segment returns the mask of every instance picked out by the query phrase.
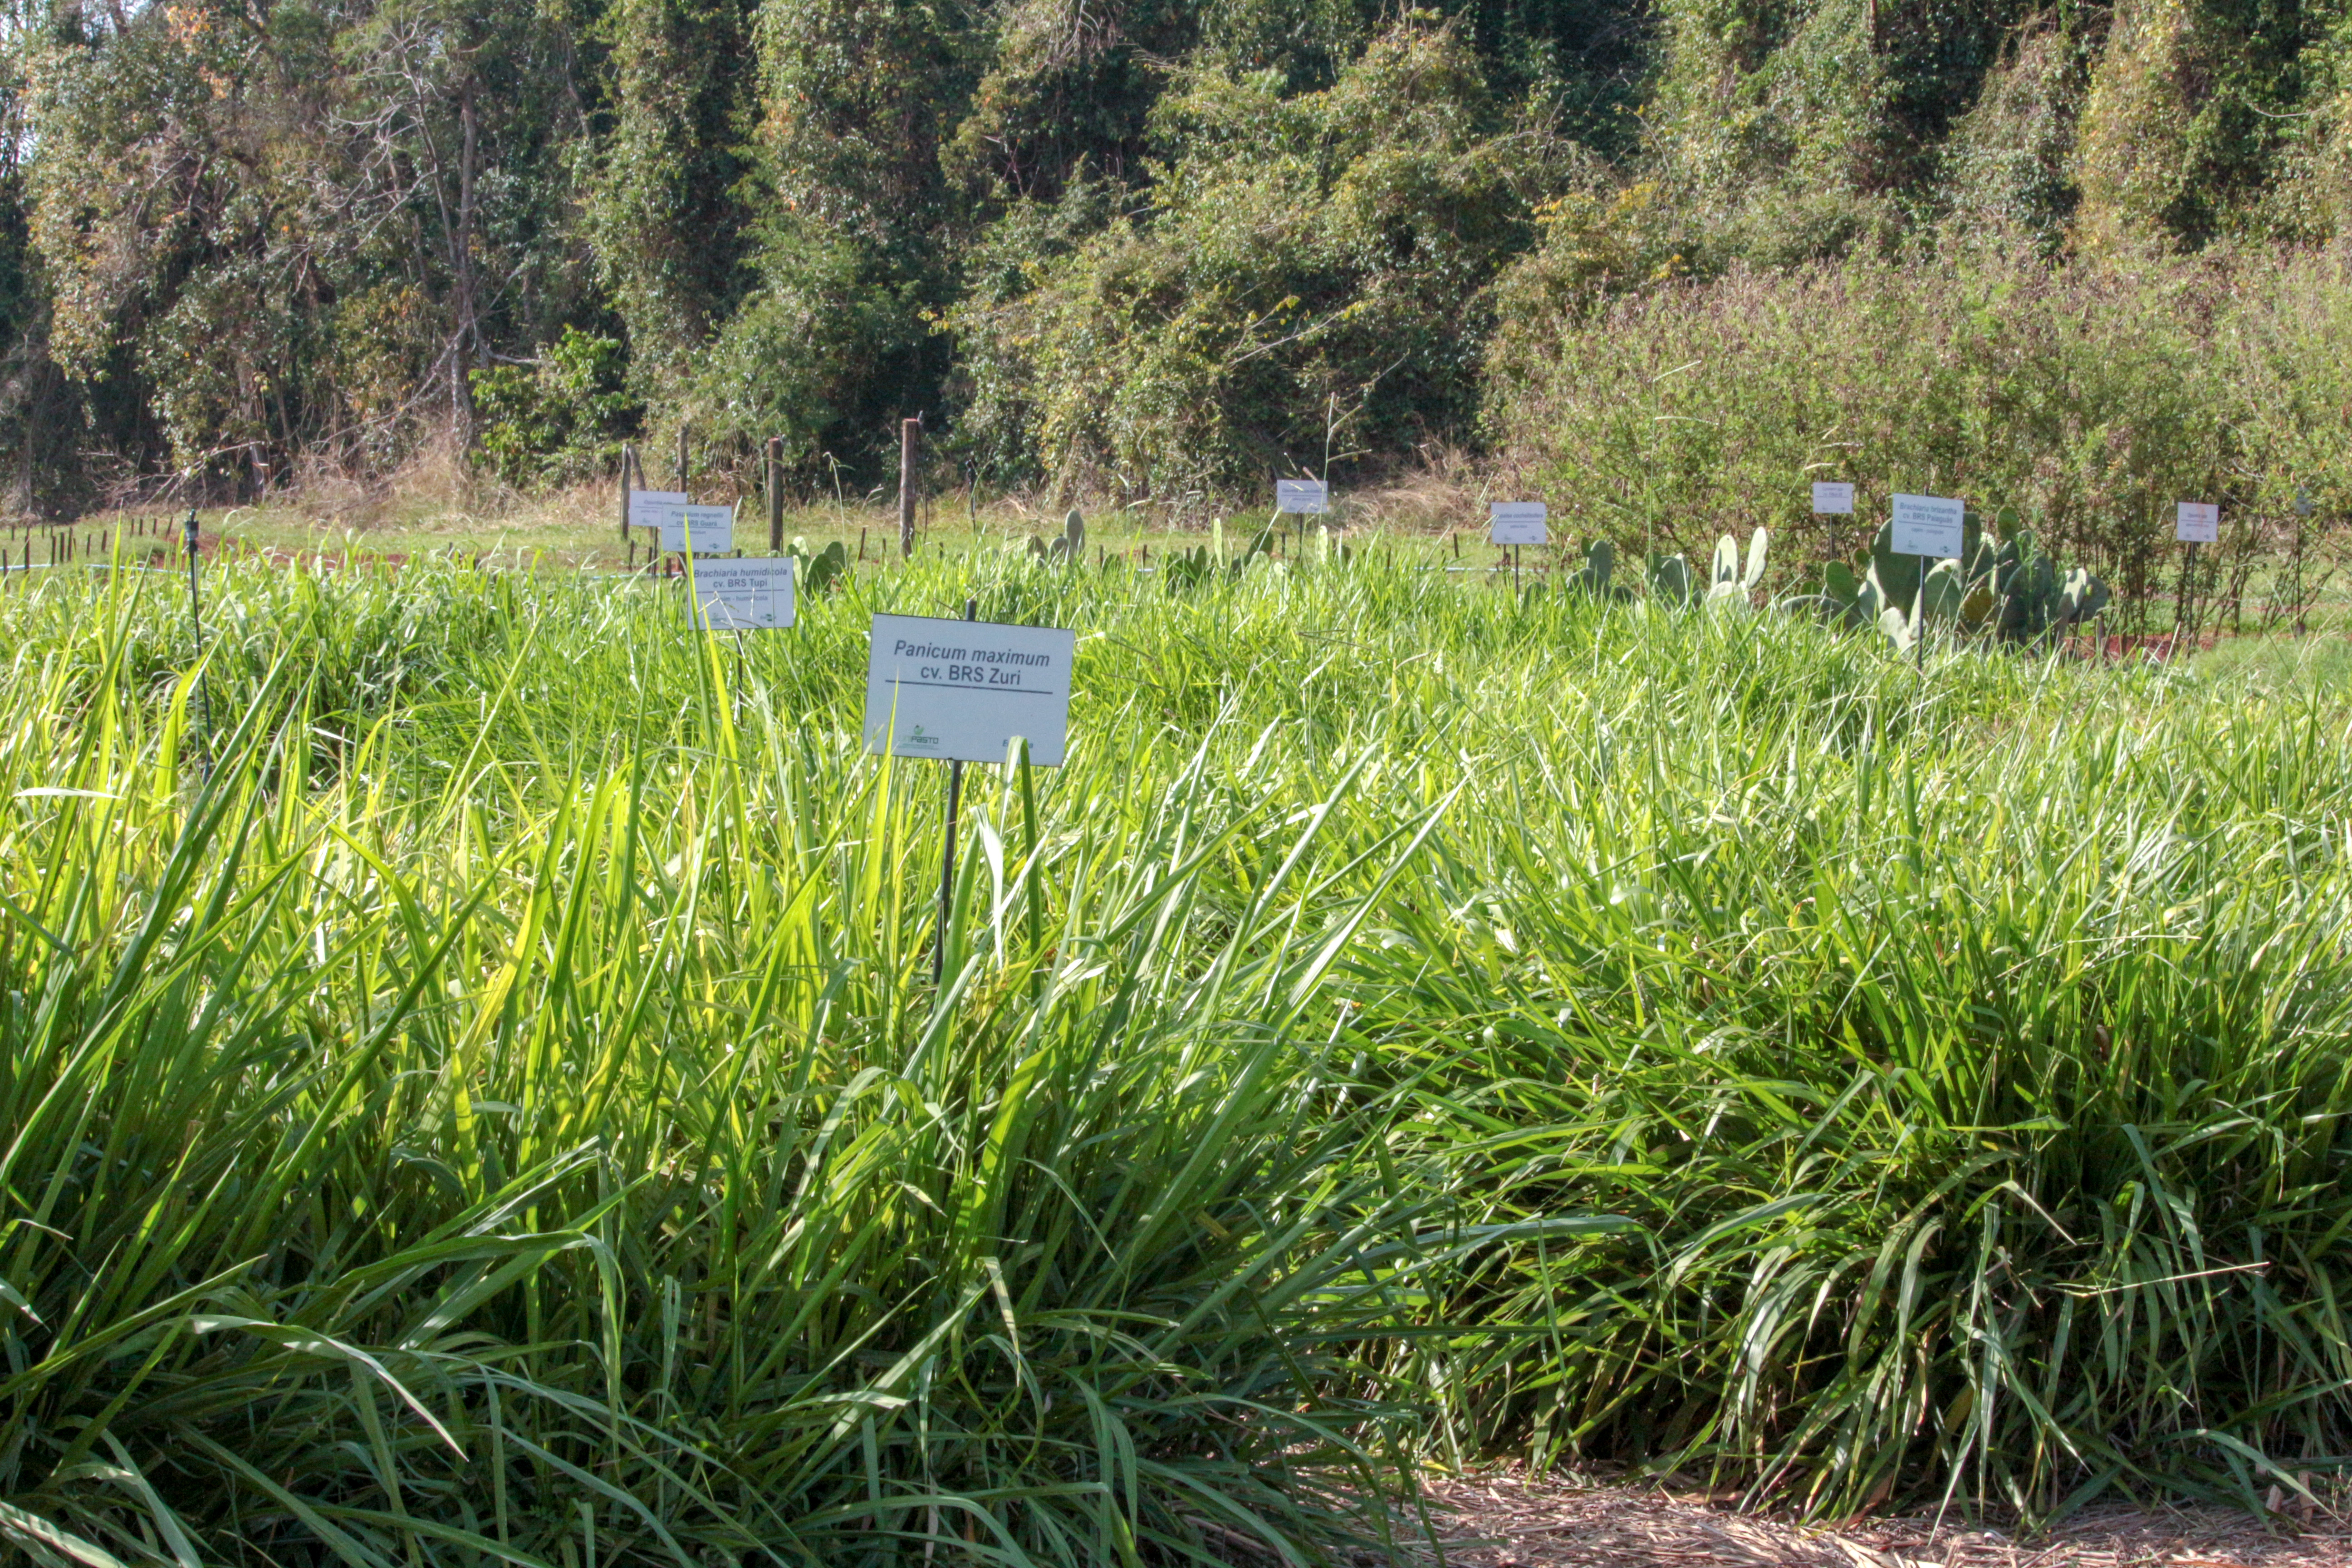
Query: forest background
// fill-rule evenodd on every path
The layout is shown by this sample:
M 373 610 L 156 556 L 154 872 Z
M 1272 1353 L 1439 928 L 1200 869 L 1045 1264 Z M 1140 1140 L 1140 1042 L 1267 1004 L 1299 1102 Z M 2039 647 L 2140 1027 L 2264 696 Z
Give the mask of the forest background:
M 1180 524 L 1291 472 L 1356 478 L 1460 459 L 1520 476 L 1590 531 L 1647 535 L 1770 521 L 1813 558 L 1840 549 L 1790 504 L 1805 474 L 2014 502 L 2128 579 L 2153 572 L 2173 499 L 2209 495 L 2245 520 L 2352 511 L 2352 292 L 2337 247 L 2352 184 L 2352 5 L 2329 0 L 1485 0 L 1412 11 L 1356 0 L 17 0 L 7 31 L 0 158 L 0 432 L 22 509 L 54 515 L 173 485 L 233 500 L 324 473 L 379 479 L 435 451 L 523 489 L 612 474 L 621 441 L 695 429 L 698 482 L 744 483 L 772 434 L 804 494 L 880 483 L 903 416 L 924 416 L 933 461 L 978 485 L 1159 508 Z

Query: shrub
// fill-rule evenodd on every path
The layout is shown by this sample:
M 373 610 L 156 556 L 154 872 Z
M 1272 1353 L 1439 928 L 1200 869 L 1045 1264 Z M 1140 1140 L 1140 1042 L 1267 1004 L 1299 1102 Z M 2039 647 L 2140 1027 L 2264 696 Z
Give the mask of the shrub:
M 619 342 L 566 326 L 557 342 L 545 346 L 536 362 L 474 371 L 469 375 L 479 426 L 479 448 L 503 481 L 519 486 L 569 479 L 608 469 L 617 458 L 619 441 L 636 425 L 641 407 L 624 387 L 626 360 Z
M 1196 74 L 1155 109 L 1153 136 L 1163 155 L 1148 210 L 1114 213 L 1103 189 L 1081 184 L 1055 214 L 1021 208 L 995 226 L 981 249 L 972 292 L 948 318 L 966 357 L 969 438 L 991 449 L 1007 475 L 1025 468 L 1060 489 L 1165 495 L 1324 465 L 1326 447 L 1393 449 L 1465 427 L 1475 408 L 1475 375 L 1489 317 L 1483 292 L 1502 265 L 1533 239 L 1532 207 L 1562 181 L 1568 153 L 1540 112 L 1496 102 L 1459 30 L 1410 19 L 1378 40 L 1326 90 L 1283 97 L 1277 75 Z
M 1499 292 L 1507 309 L 1490 359 L 1488 431 L 1569 531 L 1642 548 L 1699 549 L 1718 531 L 1769 525 L 1787 546 L 1776 563 L 1801 575 L 1867 542 L 1893 490 L 1941 492 L 2016 509 L 2053 548 L 2114 581 L 2120 599 L 2143 610 L 2168 581 L 2174 502 L 2186 498 L 2220 500 L 2226 519 L 2223 557 L 2242 561 L 2295 520 L 2294 498 L 2309 493 L 2323 521 L 2352 502 L 2352 468 L 2343 457 L 2352 386 L 2342 367 L 2352 335 L 2352 295 L 2340 261 L 2326 258 L 2165 259 L 2061 267 L 1980 253 L 1908 262 L 1865 260 L 1774 276 L 1736 269 L 1715 281 L 1671 284 L 1598 308 L 1558 282 L 1557 239 L 1515 269 Z M 1858 511 L 1851 518 L 1811 515 L 1808 480 L 1854 480 Z

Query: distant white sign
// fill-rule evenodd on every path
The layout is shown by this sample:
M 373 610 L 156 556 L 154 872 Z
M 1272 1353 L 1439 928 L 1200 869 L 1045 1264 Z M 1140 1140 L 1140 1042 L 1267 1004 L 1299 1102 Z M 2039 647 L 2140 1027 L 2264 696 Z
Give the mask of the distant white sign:
M 1811 511 L 1816 514 L 1851 515 L 1854 510 L 1854 485 L 1849 482 L 1813 482 L 1811 486 Z
M 2299 490 L 2295 503 L 2295 509 L 2299 516 L 2308 517 L 2314 514 L 2315 509 L 2313 499 L 2307 490 Z
M 688 503 L 688 497 L 682 491 L 664 491 L 637 489 L 630 491 L 628 500 L 628 521 L 631 527 L 659 528 L 669 510 Z
M 1963 553 L 1965 505 L 1960 499 L 1902 494 L 1892 496 L 1892 543 L 1895 552 L 1930 557 L 1957 559 Z
M 1490 543 L 1499 546 L 1542 545 L 1548 543 L 1548 505 L 1540 501 L 1496 501 L 1490 503 Z
M 1322 514 L 1328 510 L 1328 483 L 1318 479 L 1278 480 L 1276 484 L 1277 513 Z
M 699 559 L 693 563 L 693 584 L 698 615 L 704 628 L 718 631 L 768 629 L 792 626 L 794 617 L 793 558 L 788 555 L 739 560 Z
M 877 615 L 872 621 L 865 719 L 866 750 L 878 754 L 1002 763 L 1013 737 L 1026 737 L 1032 762 L 1056 767 L 1064 762 L 1076 631 L 947 619 Z
M 659 522 L 661 549 L 669 552 L 689 552 L 699 555 L 731 552 L 734 509 L 730 506 L 673 504 L 665 508 Z
M 2177 504 L 2176 540 L 2182 542 L 2210 543 L 2218 542 L 2220 510 L 2218 503 L 2182 501 Z

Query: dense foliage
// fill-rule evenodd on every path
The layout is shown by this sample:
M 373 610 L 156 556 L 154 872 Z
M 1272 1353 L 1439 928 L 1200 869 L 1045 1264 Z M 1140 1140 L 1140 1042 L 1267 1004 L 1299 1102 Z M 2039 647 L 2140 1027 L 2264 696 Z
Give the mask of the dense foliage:
M 1077 184 L 1053 210 L 1030 204 L 999 224 L 973 257 L 971 298 L 950 317 L 967 348 L 968 430 L 1005 469 L 1038 468 L 1058 485 L 1175 499 L 1273 472 L 1324 472 L 1331 449 L 1391 451 L 1462 426 L 1474 407 L 1487 319 L 1486 286 L 1532 236 L 1532 210 L 1557 180 L 1564 151 L 1547 120 L 1492 101 L 1474 54 L 1456 32 L 1401 30 L 1376 42 L 1326 90 L 1285 96 L 1277 75 L 1201 75 L 1158 103 L 1152 127 L 1163 153 L 1149 212 L 1117 212 L 1113 192 Z
M 1286 471 L 1390 461 L 1429 443 L 1481 444 L 1482 356 L 1498 322 L 1532 333 L 1663 280 L 1980 241 L 2016 256 L 2129 268 L 2149 249 L 2334 239 L 2349 187 L 2342 122 L 2352 103 L 2343 0 L 2138 0 L 2116 7 L 1957 0 L 1464 0 L 1404 13 L 1364 0 L 1009 0 L 946 8 L 901 0 L 194 0 L 145 8 L 16 0 L 0 50 L 0 328 L 12 367 L 0 395 L 0 444 L 37 504 L 67 505 L 101 481 L 174 470 L 250 489 L 316 462 L 381 474 L 431 442 L 484 453 L 510 483 L 557 481 L 608 463 L 619 438 L 692 424 L 700 463 L 728 466 L 778 434 L 798 475 L 876 473 L 896 418 L 919 410 L 950 459 L 984 477 L 1173 501 Z M 611 342 L 612 363 L 583 380 L 576 347 Z
M 2316 531 L 2351 513 L 2352 280 L 2340 256 L 2143 258 L 2132 265 L 2051 272 L 2036 261 L 1979 252 L 1927 263 L 1865 258 L 1774 274 L 1741 268 L 1716 280 L 1664 285 L 1590 310 L 1564 302 L 1548 255 L 1520 262 L 1501 284 L 1512 308 L 1489 355 L 1489 428 L 1573 535 L 1611 539 L 1622 550 L 1702 549 L 1717 531 L 1769 526 L 1782 558 L 1796 567 L 1848 556 L 1872 538 L 1895 491 L 1964 495 L 1988 515 L 2011 507 L 2064 554 L 2107 576 L 2135 615 L 2175 588 L 2174 503 L 2200 497 L 2221 502 L 2227 531 L 2200 564 L 2201 587 L 2249 616 L 2306 591 L 2294 573 Z M 1850 480 L 1858 488 L 1853 516 L 1811 514 L 1807 479 Z
M 11 668 L 0 690 L 0 1539 L 36 1563 L 1231 1563 L 1251 1539 L 1328 1544 L 1414 1454 L 1509 1450 L 1672 1467 L 1816 1511 L 1947 1496 L 2040 1510 L 2123 1489 L 2255 1499 L 2352 1448 L 2347 1000 L 2347 707 L 2293 677 L 2190 676 L 1936 650 L 1923 665 L 1806 618 L 1481 588 L 1370 553 L 1204 574 L 1173 595 L 1153 578 L 1035 561 L 1024 549 L 853 579 L 743 651 L 687 632 L 671 589 L 604 576 L 211 571 L 211 657 L 199 669 L 173 578 L 63 574 L 0 598 Z M 942 769 L 864 756 L 858 722 L 869 612 L 937 613 L 974 595 L 983 613 L 1081 627 L 1072 752 L 1062 770 L 970 769 L 944 991 L 929 983 Z
M 18 350 L 77 393 L 62 401 L 20 376 L 16 421 L 72 429 L 82 481 L 166 468 L 267 485 L 304 457 L 382 471 L 425 441 L 485 448 L 510 480 L 560 479 L 654 408 L 715 438 L 714 456 L 779 433 L 802 470 L 866 456 L 898 414 L 926 410 L 942 429 L 955 344 L 941 324 L 982 253 L 1003 261 L 1025 223 L 1100 227 L 1171 177 L 1210 188 L 1188 207 L 1218 224 L 1217 160 L 1235 157 L 1234 121 L 1287 101 L 1300 236 L 1336 202 L 1354 221 L 1313 255 L 1255 263 L 1318 315 L 1370 301 L 1348 344 L 1317 345 L 1326 379 L 1349 382 L 1397 329 L 1433 338 L 1391 382 L 1391 402 L 1433 388 L 1438 420 L 1462 420 L 1480 337 L 1475 317 L 1444 326 L 1525 236 L 1520 209 L 1547 184 L 1557 124 L 1604 126 L 1633 79 L 1631 41 L 1564 0 L 1487 0 L 1450 21 L 1418 14 L 1365 66 L 1381 8 L 1166 5 L 935 8 L 896 0 L 678 4 L 662 0 L 325 0 L 257 7 L 197 0 L 136 10 L 32 3 L 16 13 L 1 85 L 30 159 L 0 175 L 26 287 L 0 300 Z M 1372 124 L 1367 101 L 1413 75 L 1419 164 L 1380 168 L 1402 127 Z M 562 359 L 572 344 L 617 343 L 626 384 L 583 384 Z M 1237 256 L 1175 286 L 1221 312 Z M 1482 209 L 1458 237 L 1428 217 L 1466 195 Z M 1332 188 L 1354 170 L 1376 187 L 1351 202 Z M 1037 432 L 1002 431 L 1008 454 L 1035 450 Z M 589 406 L 551 410 L 547 395 L 567 386 Z M 1280 289 L 1255 311 L 1282 317 Z

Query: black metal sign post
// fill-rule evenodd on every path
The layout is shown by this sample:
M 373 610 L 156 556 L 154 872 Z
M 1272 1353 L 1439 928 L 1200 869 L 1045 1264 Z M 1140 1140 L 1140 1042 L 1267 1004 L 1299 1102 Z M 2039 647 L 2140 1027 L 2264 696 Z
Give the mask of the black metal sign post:
M 2179 587 L 2177 596 L 2176 626 L 2173 639 L 2174 655 L 2177 658 L 2184 631 L 2193 639 L 2195 633 L 2192 597 L 2195 587 L 2195 568 L 2200 546 L 2198 541 L 2190 541 L 2187 544 Z
M 963 765 L 962 760 L 950 760 L 948 795 L 945 810 L 941 877 L 934 959 L 934 987 L 944 984 L 945 951 L 951 914 L 956 860 L 956 839 Z M 976 620 L 976 599 L 968 597 L 963 617 L 967 623 Z
M 199 522 L 197 510 L 193 503 L 184 523 L 196 666 L 196 690 L 203 737 L 200 752 L 206 779 L 210 776 L 211 764 L 210 749 L 211 726 L 207 689 L 201 669 L 204 653 L 199 583 Z

